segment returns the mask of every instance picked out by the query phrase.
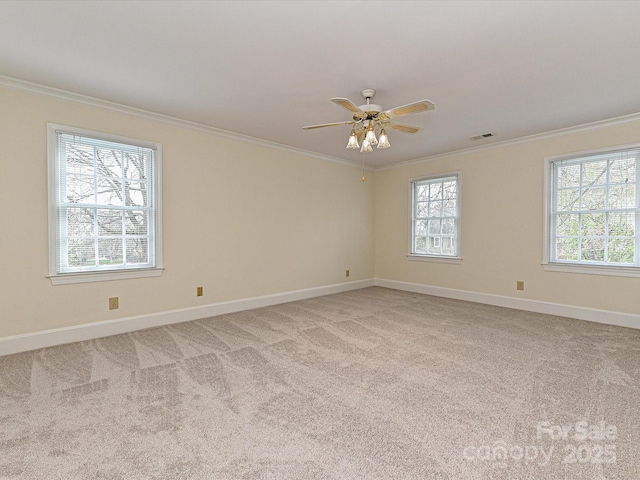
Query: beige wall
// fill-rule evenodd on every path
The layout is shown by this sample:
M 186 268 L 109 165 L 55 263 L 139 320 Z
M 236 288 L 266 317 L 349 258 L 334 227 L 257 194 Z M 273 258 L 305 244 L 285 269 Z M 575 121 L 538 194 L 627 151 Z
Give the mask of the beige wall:
M 0 279 L 0 337 L 185 308 L 364 279 L 373 278 L 373 181 L 360 182 L 360 169 L 132 115 L 38 94 L 0 88 L 0 258 L 3 264 Z M 163 145 L 163 183 L 164 275 L 154 278 L 54 286 L 44 277 L 48 273 L 47 184 L 46 128 L 48 122 L 158 142 Z M 120 310 L 108 311 L 108 300 L 112 296 L 120 297 Z M 197 286 L 204 286 L 204 297 L 195 297 Z M 345 269 L 351 269 L 351 278 L 345 279 Z
M 486 150 L 460 154 L 376 172 L 375 211 L 375 278 L 496 295 L 634 314 L 640 314 L 640 278 L 545 272 L 541 265 L 543 253 L 543 217 L 544 157 L 574 152 L 640 142 L 640 121 L 636 121 L 532 140 Z M 457 265 L 407 260 L 409 227 L 409 178 L 443 173 L 462 171 L 462 263 Z M 516 291 L 516 280 L 525 281 L 525 291 Z
M 575 132 L 378 171 L 362 184 L 359 169 L 129 114 L 34 93 L 0 87 L 0 257 L 3 266 L 0 281 L 0 337 L 162 312 L 345 282 L 344 270 L 351 269 L 350 281 L 376 278 L 640 315 L 640 279 L 550 272 L 542 270 L 544 156 L 640 142 L 640 121 Z M 52 286 L 47 278 L 48 260 L 46 126 L 48 122 L 159 142 L 164 146 L 163 179 L 164 274 L 157 278 Z M 407 260 L 408 240 L 409 177 L 462 171 L 462 262 L 459 266 Z M 120 310 L 108 311 L 110 296 L 120 296 Z M 525 292 L 515 291 L 515 280 L 525 280 Z M 196 286 L 204 286 L 204 297 L 195 297 Z

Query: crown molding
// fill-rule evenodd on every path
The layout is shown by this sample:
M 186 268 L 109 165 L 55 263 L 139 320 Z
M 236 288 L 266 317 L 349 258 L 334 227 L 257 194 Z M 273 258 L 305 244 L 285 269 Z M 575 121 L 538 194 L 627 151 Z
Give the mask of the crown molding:
M 0 75 L 0 87 L 9 88 L 52 97 L 68 101 L 111 110 L 126 114 L 194 130 L 220 137 L 274 149 L 356 168 L 363 168 L 359 164 L 339 158 L 265 140 L 158 113 L 56 88 L 30 82 L 6 76 Z M 497 142 L 480 146 L 461 149 L 378 167 L 366 165 L 364 170 L 371 171 L 384 171 L 451 157 L 510 146 L 558 136 L 601 128 L 640 120 L 640 112 L 636 113 L 540 133 Z
M 475 147 L 466 148 L 397 163 L 391 165 L 378 167 L 376 171 L 388 170 L 446 158 L 516 145 L 559 136 L 587 131 L 636 121 L 640 121 L 640 112 L 636 113 L 583 124 L 535 134 L 497 142 Z
M 63 100 L 111 110 L 126 114 L 194 130 L 216 136 L 265 147 L 352 167 L 363 168 L 357 163 L 334 157 L 249 136 L 174 117 L 89 96 L 5 76 L 0 75 L 0 87 L 8 88 L 56 98 Z M 365 169 L 372 171 L 371 167 Z

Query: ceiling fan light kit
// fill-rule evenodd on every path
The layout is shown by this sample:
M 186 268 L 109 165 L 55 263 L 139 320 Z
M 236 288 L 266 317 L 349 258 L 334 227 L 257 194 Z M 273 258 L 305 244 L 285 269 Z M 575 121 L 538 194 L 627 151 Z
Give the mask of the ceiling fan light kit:
M 384 111 L 380 105 L 369 103 L 376 93 L 374 89 L 365 89 L 360 92 L 367 103 L 358 107 L 346 98 L 332 98 L 331 101 L 352 113 L 352 120 L 348 121 L 306 126 L 302 129 L 312 129 L 340 125 L 352 125 L 346 149 L 359 149 L 361 153 L 373 152 L 373 145 L 380 149 L 391 148 L 386 128 L 391 128 L 406 133 L 415 133 L 419 131 L 418 127 L 408 125 L 398 124 L 391 120 L 396 117 L 435 109 L 434 104 L 427 99 Z

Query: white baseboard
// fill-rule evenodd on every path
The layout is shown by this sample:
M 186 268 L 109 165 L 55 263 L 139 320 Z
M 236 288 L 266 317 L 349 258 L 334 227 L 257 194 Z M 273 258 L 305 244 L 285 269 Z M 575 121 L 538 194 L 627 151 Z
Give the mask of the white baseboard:
M 540 313 L 548 314 L 618 326 L 640 329 L 640 315 L 639 315 L 560 304 L 503 296 L 425 285 L 392 280 L 376 279 L 374 284 L 377 286 L 418 293 L 468 301 L 492 305 Z
M 7 355 L 74 342 L 83 341 L 150 328 L 252 309 L 343 292 L 374 286 L 376 282 L 372 279 L 360 281 L 324 286 L 280 293 L 176 310 L 106 321 L 48 330 L 26 334 L 0 338 L 0 355 Z
M 361 281 L 318 287 L 231 301 L 151 314 L 48 330 L 26 334 L 0 338 L 0 356 L 17 353 L 79 341 L 85 341 L 103 337 L 225 314 L 354 290 L 374 286 L 462 300 L 534 312 L 554 315 L 631 328 L 640 329 L 640 315 L 636 315 L 617 312 L 496 295 L 383 279 L 370 279 Z

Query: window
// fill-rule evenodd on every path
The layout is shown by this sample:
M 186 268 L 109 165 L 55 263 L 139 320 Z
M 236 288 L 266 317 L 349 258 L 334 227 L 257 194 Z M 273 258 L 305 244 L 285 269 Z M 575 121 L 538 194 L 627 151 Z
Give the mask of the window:
M 460 194 L 459 181 L 460 173 L 443 176 L 416 179 L 411 181 L 411 234 L 410 257 L 424 258 L 459 259 L 459 220 Z
M 548 196 L 547 201 L 547 229 L 544 265 L 546 269 L 617 275 L 640 275 L 640 240 L 639 175 L 638 160 L 640 156 L 640 146 L 632 146 L 604 152 L 549 159 L 547 169 Z
M 161 148 L 159 144 L 123 138 L 57 125 L 48 124 L 49 151 L 50 255 L 50 277 L 54 284 L 104 280 L 161 275 L 160 194 Z

